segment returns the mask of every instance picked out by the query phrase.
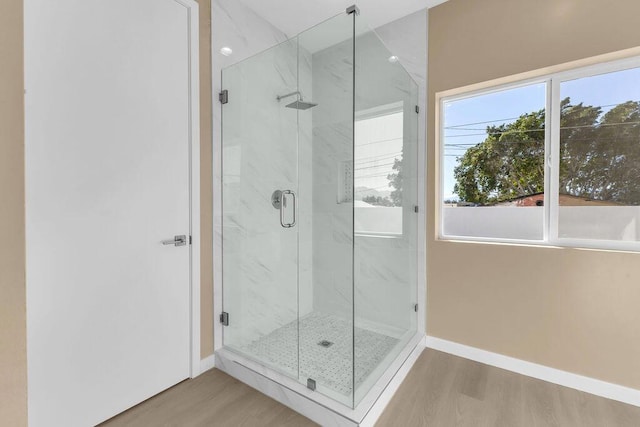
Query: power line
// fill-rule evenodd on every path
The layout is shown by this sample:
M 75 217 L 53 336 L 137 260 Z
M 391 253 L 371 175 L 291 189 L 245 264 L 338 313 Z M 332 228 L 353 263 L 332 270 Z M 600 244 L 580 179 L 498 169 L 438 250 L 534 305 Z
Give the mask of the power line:
M 377 165 L 360 167 L 353 169 L 357 171 L 360 170 L 376 168 L 385 167 L 394 165 L 394 163 L 387 163 L 385 164 Z
M 387 173 L 381 173 L 366 175 L 355 175 L 354 179 L 372 178 L 377 177 L 383 177 L 387 176 L 391 174 L 390 172 L 385 172 Z
M 512 130 L 501 132 L 490 132 L 470 134 L 458 135 L 446 135 L 443 137 L 448 138 L 462 137 L 479 136 L 490 135 L 503 134 L 520 133 L 539 132 L 543 132 L 546 130 L 544 129 L 530 129 L 526 130 Z
M 356 149 L 358 147 L 375 144 L 386 142 L 398 141 L 398 140 L 402 141 L 403 139 L 402 135 L 401 137 L 389 139 L 382 140 L 378 140 L 361 144 L 357 144 L 355 145 Z
M 456 127 L 470 126 L 482 124 L 493 123 L 503 121 L 517 120 L 520 116 L 516 117 L 508 118 L 494 120 L 479 122 L 462 124 L 458 125 L 454 125 L 446 127 L 445 128 L 445 129 L 458 128 Z
M 383 160 L 393 159 L 397 158 L 399 154 L 401 154 L 401 152 L 399 153 L 390 155 L 383 155 L 370 157 L 368 158 L 373 160 L 360 161 L 358 161 L 362 159 L 356 159 L 355 165 L 360 165 L 364 164 L 371 163 Z
M 527 114 L 523 114 L 523 115 L 516 117 L 499 119 L 480 122 L 470 123 L 455 125 L 444 127 L 444 129 L 448 129 L 459 128 L 467 126 L 472 126 L 481 124 L 494 123 L 503 121 L 504 122 L 518 119 Z M 621 105 L 627 102 L 634 102 L 638 103 L 639 101 L 629 100 L 631 101 L 627 101 L 620 103 L 609 104 L 598 106 L 590 106 L 596 108 L 604 108 Z M 483 129 L 472 129 L 475 130 L 485 130 Z M 572 106 L 577 106 L 577 104 L 572 104 Z

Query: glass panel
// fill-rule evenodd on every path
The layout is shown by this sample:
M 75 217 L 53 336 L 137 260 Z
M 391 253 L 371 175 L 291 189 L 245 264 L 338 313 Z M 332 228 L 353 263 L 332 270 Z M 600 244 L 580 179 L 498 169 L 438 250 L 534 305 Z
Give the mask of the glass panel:
M 443 152 L 441 181 L 442 207 L 442 233 L 446 236 L 480 237 L 535 240 L 544 239 L 544 175 L 546 82 L 530 85 L 497 91 L 444 102 L 443 109 Z
M 559 218 L 558 230 L 560 238 L 590 239 L 640 242 L 640 138 L 640 68 L 592 76 L 560 83 L 561 99 L 560 149 L 561 161 L 559 176 Z
M 297 91 L 297 44 L 295 40 L 284 43 L 223 70 L 222 76 L 223 88 L 229 91 L 228 102 L 223 108 L 223 276 L 224 285 L 223 308 L 229 315 L 229 325 L 224 328 L 224 345 L 294 378 L 298 378 L 298 227 L 282 227 L 293 222 L 294 194 L 298 194 L 297 109 L 285 107 L 297 99 L 297 94 L 280 100 L 276 97 Z M 292 192 L 285 195 L 282 214 L 274 205 L 272 196 L 276 190 Z
M 417 295 L 417 217 L 414 208 L 417 204 L 417 185 L 418 87 L 391 52 L 386 48 L 374 32 L 369 30 L 359 16 L 356 23 L 355 81 L 356 85 L 354 173 L 355 189 L 354 293 L 355 297 L 354 359 L 355 389 L 354 404 L 357 405 L 416 333 L 417 314 L 414 309 Z
M 353 129 L 353 16 L 343 13 L 299 35 L 299 88 L 305 97 L 318 105 L 308 110 L 299 112 L 300 176 L 300 299 L 300 381 L 306 385 L 308 379 L 314 380 L 318 391 L 348 406 L 353 405 Z

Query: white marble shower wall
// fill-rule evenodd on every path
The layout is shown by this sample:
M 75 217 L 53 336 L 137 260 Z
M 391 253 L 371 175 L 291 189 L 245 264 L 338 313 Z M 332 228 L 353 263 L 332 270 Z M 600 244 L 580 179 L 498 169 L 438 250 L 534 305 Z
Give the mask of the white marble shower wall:
M 352 234 L 351 203 L 337 203 L 341 161 L 352 160 L 352 118 L 339 109 L 313 111 L 313 158 L 314 236 L 313 247 L 314 265 L 313 272 L 314 308 L 319 311 L 350 317 L 354 305 L 356 323 L 362 326 L 383 325 L 385 332 L 399 336 L 402 332 L 416 329 L 416 314 L 412 307 L 417 301 L 416 289 L 417 275 L 417 239 L 418 217 L 412 209 L 418 204 L 417 169 L 418 116 L 414 106 L 422 102 L 418 99 L 418 88 L 409 84 L 408 76 L 399 63 L 389 63 L 391 54 L 374 33 L 359 35 L 356 44 L 356 112 L 402 101 L 405 120 L 404 133 L 405 155 L 413 159 L 404 166 L 403 236 L 390 237 L 355 235 L 353 259 L 351 254 Z M 352 45 L 350 40 L 313 54 L 313 84 L 317 102 L 329 102 L 335 105 L 351 105 L 352 78 L 350 61 Z M 421 34 L 426 20 L 426 10 L 384 26 L 383 33 L 394 35 L 394 27 L 405 34 L 412 28 Z M 421 75 L 423 83 L 426 79 L 426 34 L 423 42 L 414 44 L 413 51 L 406 44 L 400 57 L 407 57 L 411 51 L 414 75 Z

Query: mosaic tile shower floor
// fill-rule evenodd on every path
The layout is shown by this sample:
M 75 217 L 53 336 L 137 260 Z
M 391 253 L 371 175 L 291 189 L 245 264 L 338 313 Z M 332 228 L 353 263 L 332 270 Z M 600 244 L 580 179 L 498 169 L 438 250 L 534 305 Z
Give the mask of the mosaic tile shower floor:
M 351 323 L 336 316 L 318 313 L 311 313 L 300 320 L 299 325 L 296 320 L 249 344 L 244 350 L 260 360 L 289 372 L 298 372 L 298 328 L 300 345 L 300 379 L 313 378 L 317 383 L 346 396 L 352 393 L 352 330 Z M 382 334 L 355 327 L 355 379 L 356 389 L 369 375 L 395 346 L 399 340 Z

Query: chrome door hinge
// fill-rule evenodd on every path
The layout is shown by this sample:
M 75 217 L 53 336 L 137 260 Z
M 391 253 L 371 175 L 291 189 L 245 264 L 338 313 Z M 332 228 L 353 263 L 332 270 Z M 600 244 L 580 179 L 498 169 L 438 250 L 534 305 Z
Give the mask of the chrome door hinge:
M 311 391 L 315 391 L 317 386 L 316 387 L 316 382 L 314 379 L 308 378 L 307 381 L 307 388 L 311 390 Z
M 228 103 L 228 90 L 222 90 L 219 94 L 219 100 L 221 104 L 225 104 Z
M 419 307 L 418 304 L 414 304 L 414 311 L 417 312 L 418 312 Z
M 220 315 L 220 323 L 222 323 L 222 325 L 227 326 L 229 325 L 229 314 L 226 312 L 222 312 Z
M 415 112 L 419 114 L 420 110 L 420 108 L 417 104 L 415 107 Z
M 420 206 L 416 205 L 414 207 L 414 212 L 417 213 L 419 212 L 419 207 Z

